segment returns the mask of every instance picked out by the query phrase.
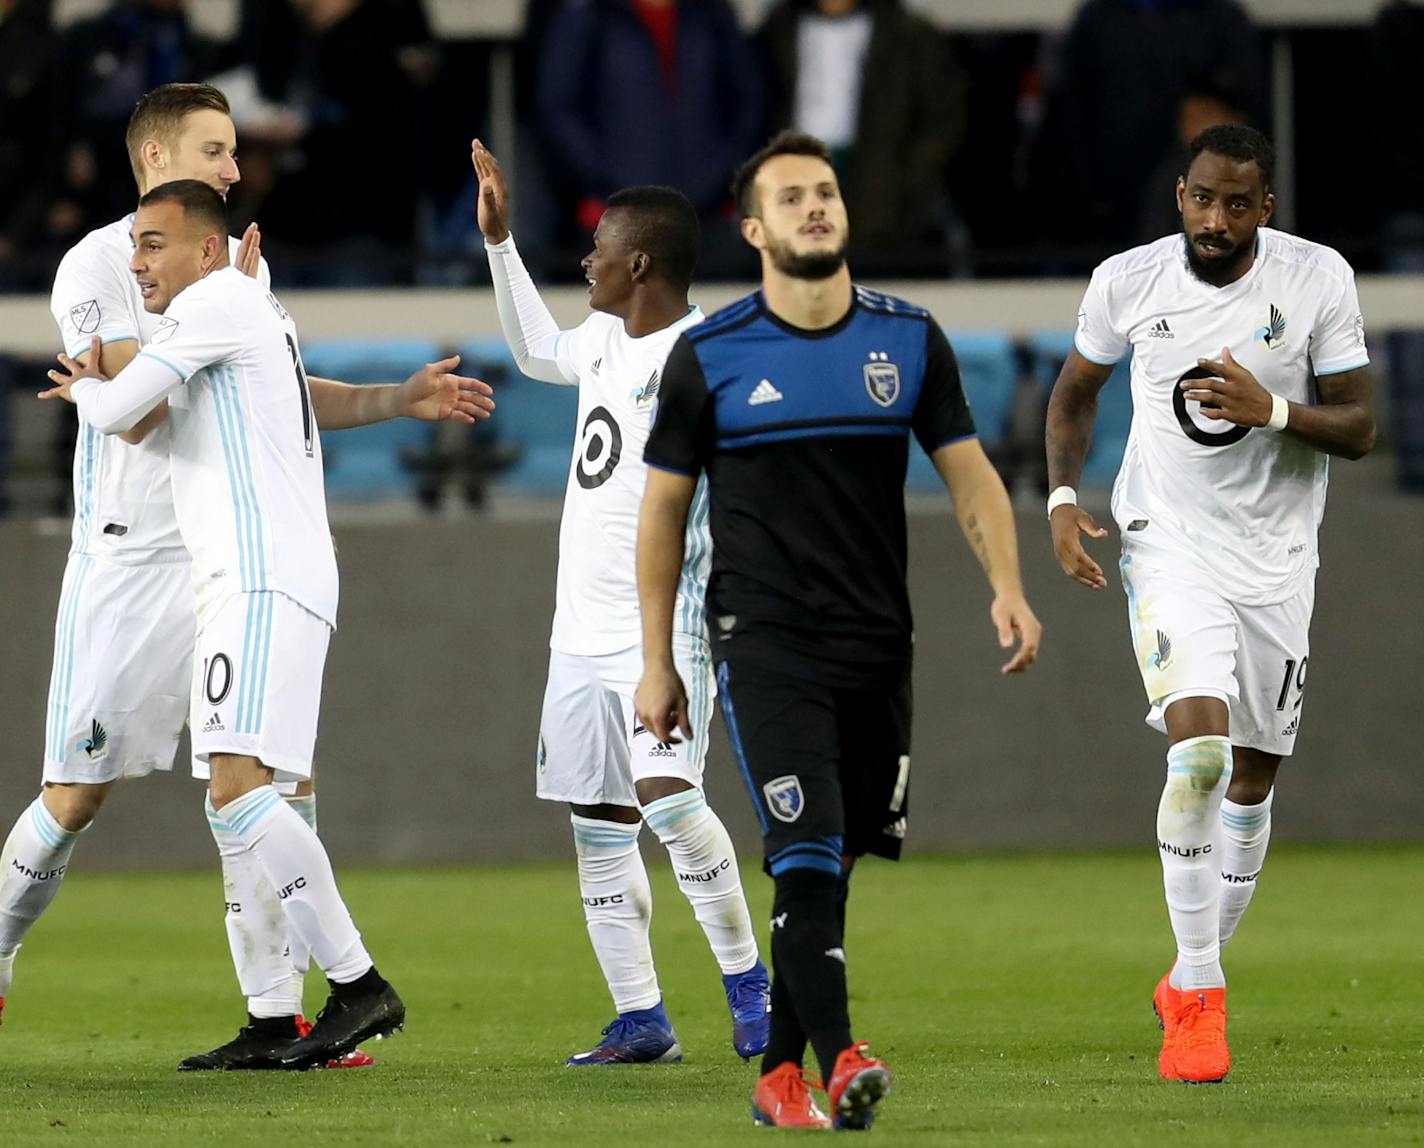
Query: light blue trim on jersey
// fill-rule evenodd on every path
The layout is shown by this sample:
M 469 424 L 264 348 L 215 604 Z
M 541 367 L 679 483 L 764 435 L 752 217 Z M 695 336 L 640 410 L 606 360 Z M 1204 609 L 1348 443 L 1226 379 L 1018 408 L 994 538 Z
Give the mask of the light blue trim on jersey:
M 94 561 L 90 556 L 80 555 L 74 577 L 60 606 L 56 650 L 49 703 L 50 731 L 47 753 L 50 760 L 61 763 L 66 760 L 66 741 L 70 707 L 70 692 L 73 680 L 78 610 L 84 584 Z
M 157 361 L 174 372 L 181 379 L 187 380 L 188 375 L 168 359 L 146 347 L 139 352 L 139 355 L 148 357 Z
M 1116 359 L 1111 359 L 1105 360 L 1086 353 L 1078 342 L 1076 334 L 1073 340 L 1073 348 L 1086 360 L 1100 366 L 1114 366 L 1120 362 L 1126 355 L 1126 351 Z
M 273 600 L 275 596 L 271 593 L 253 593 L 248 596 L 237 710 L 234 722 L 234 733 L 255 734 L 261 732 L 265 701 L 266 685 L 271 645 Z
M 253 592 L 267 589 L 265 548 L 263 544 L 263 521 L 257 495 L 235 376 L 230 367 L 215 365 L 208 368 L 229 477 L 235 511 L 242 591 Z
M 78 536 L 77 548 L 86 550 L 90 542 L 89 534 L 93 523 L 97 466 L 96 459 L 101 446 L 101 434 L 89 424 L 80 420 L 80 439 L 76 446 L 76 461 L 81 467 L 80 489 L 77 495 L 76 514 L 78 526 L 77 532 Z
M 1331 376 L 1361 369 L 1370 365 L 1370 360 L 1367 358 L 1362 361 L 1351 366 L 1324 371 L 1315 371 L 1315 376 L 1318 378 Z
M 139 342 L 139 335 L 120 335 L 101 340 L 101 348 L 113 343 L 130 341 Z M 76 344 L 76 349 L 67 351 L 71 358 L 77 358 L 91 349 L 91 339 L 85 339 L 82 344 Z
M 708 485 L 704 476 L 696 488 L 686 530 L 687 548 L 680 576 L 678 589 L 682 602 L 678 620 L 680 632 L 697 637 L 704 635 L 706 627 L 705 608 L 705 596 L 711 547 L 711 541 L 708 523 L 710 498 Z

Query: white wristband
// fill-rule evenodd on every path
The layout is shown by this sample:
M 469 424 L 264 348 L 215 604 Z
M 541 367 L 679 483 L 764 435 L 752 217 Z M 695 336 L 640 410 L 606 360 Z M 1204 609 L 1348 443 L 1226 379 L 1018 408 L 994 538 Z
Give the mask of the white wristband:
M 1269 429 L 1278 432 L 1286 429 L 1289 415 L 1289 403 L 1284 397 L 1278 394 L 1272 394 L 1272 412 L 1265 426 Z
M 1056 488 L 1049 496 L 1047 502 L 1047 513 L 1050 518 L 1056 508 L 1063 505 L 1077 505 L 1077 494 L 1075 489 L 1069 486 L 1064 485 Z

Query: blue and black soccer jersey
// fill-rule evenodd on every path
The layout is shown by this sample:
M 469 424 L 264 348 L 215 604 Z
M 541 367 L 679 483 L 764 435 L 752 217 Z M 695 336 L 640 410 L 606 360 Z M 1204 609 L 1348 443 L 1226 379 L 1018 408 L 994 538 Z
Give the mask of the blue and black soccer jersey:
M 771 314 L 760 291 L 726 308 L 678 339 L 664 369 L 658 413 L 644 455 L 649 465 L 689 475 L 707 472 L 714 557 L 707 593 L 713 655 L 748 656 L 830 684 L 863 685 L 902 677 L 911 655 L 912 621 L 906 586 L 905 480 L 911 431 L 928 452 L 976 433 L 952 350 L 942 331 L 924 309 L 856 286 L 851 309 L 836 325 L 819 331 L 798 330 Z

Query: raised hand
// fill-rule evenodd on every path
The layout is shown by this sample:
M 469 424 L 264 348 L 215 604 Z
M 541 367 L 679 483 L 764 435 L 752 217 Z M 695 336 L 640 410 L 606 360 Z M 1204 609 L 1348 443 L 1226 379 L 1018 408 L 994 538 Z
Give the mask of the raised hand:
M 479 188 L 477 210 L 477 221 L 484 238 L 491 243 L 501 243 L 509 236 L 508 217 L 508 189 L 498 162 L 478 138 L 472 141 L 471 157 L 473 166 L 479 180 Z
M 1268 424 L 1272 411 L 1272 397 L 1249 370 L 1235 360 L 1229 348 L 1223 348 L 1220 360 L 1198 359 L 1198 367 L 1213 373 L 1215 377 L 1188 379 L 1180 384 L 1186 398 L 1201 402 L 1201 417 L 1211 420 L 1224 420 L 1239 426 L 1260 427 Z
M 248 225 L 241 238 L 233 265 L 243 274 L 251 278 L 257 278 L 261 260 L 261 235 L 257 224 L 253 222 Z
M 1073 504 L 1064 504 L 1054 508 L 1050 521 L 1055 553 L 1063 570 L 1077 582 L 1092 589 L 1105 589 L 1107 580 L 1100 566 L 1086 553 L 1079 535 L 1099 539 L 1107 537 L 1107 531 L 1097 525 L 1092 516 L 1085 510 Z
M 43 400 L 60 398 L 73 404 L 72 385 L 82 379 L 93 379 L 99 381 L 109 381 L 101 372 L 99 366 L 102 343 L 101 337 L 95 336 L 91 340 L 91 344 L 87 365 L 82 365 L 63 352 L 56 356 L 62 370 L 49 370 L 46 375 L 57 385 L 47 390 L 38 392 L 38 397 Z
M 459 354 L 441 361 L 425 365 L 400 386 L 397 397 L 400 416 L 426 421 L 442 421 L 448 419 L 469 424 L 489 418 L 495 407 L 492 387 L 479 379 L 453 374 L 460 361 Z

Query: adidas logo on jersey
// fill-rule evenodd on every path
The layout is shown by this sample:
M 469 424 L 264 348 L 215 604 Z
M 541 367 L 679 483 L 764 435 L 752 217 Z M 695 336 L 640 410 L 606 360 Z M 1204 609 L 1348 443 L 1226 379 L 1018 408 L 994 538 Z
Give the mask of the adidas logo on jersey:
M 1165 318 L 1163 318 L 1151 327 L 1148 333 L 1150 338 L 1165 339 L 1174 339 L 1175 335 L 1171 330 Z
M 225 732 L 225 726 L 217 713 L 213 713 L 202 728 L 202 732 L 206 733 L 221 732 Z
M 768 379 L 763 378 L 750 394 L 747 401 L 748 405 L 760 405 L 772 402 L 780 401 L 784 398 L 782 394 Z

